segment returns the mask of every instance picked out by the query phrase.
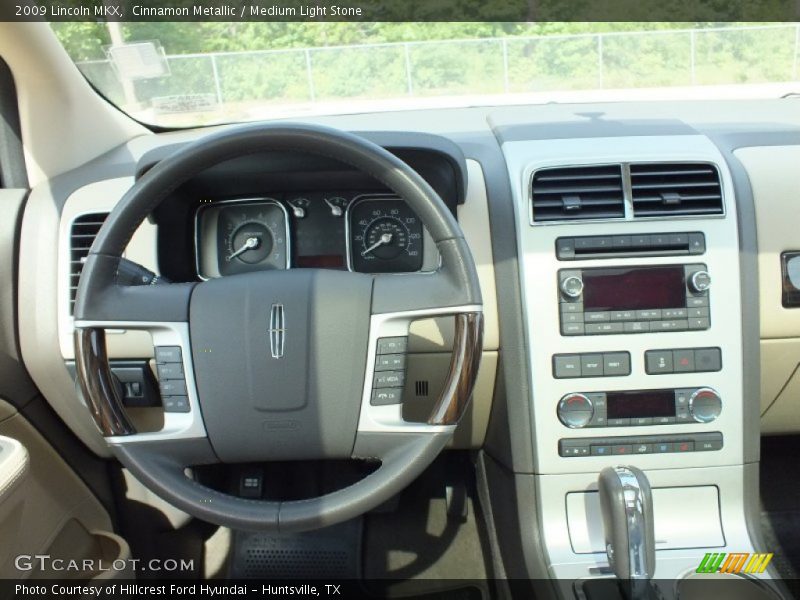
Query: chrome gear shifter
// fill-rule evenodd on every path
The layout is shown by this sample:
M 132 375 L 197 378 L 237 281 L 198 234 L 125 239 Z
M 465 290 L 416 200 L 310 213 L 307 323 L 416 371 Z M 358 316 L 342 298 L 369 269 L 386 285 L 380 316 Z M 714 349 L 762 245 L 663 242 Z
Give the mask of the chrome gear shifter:
M 606 549 L 610 565 L 629 597 L 634 599 L 650 597 L 651 591 L 650 581 L 655 573 L 655 544 L 652 494 L 648 479 L 642 471 L 633 466 L 604 467 L 599 476 L 598 483 L 605 536 Z

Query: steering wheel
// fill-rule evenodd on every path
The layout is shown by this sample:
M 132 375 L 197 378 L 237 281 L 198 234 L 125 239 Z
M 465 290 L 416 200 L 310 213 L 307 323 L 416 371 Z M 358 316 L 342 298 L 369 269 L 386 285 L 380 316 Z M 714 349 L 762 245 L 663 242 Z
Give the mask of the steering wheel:
M 120 462 L 157 495 L 193 516 L 212 523 L 238 529 L 292 532 L 314 529 L 345 521 L 380 505 L 413 481 L 445 447 L 469 401 L 479 366 L 482 344 L 482 301 L 474 262 L 457 222 L 434 190 L 410 167 L 379 146 L 354 135 L 326 127 L 306 125 L 260 124 L 229 129 L 191 143 L 144 174 L 113 209 L 95 240 L 83 268 L 75 305 L 75 342 L 78 379 L 92 417 Z M 122 286 L 115 281 L 119 261 L 136 228 L 165 198 L 193 176 L 223 161 L 258 152 L 298 152 L 332 158 L 371 176 L 402 197 L 422 221 L 436 245 L 441 259 L 437 271 L 423 273 L 377 274 L 311 269 L 260 271 L 192 283 L 177 283 L 149 286 Z M 293 501 L 263 501 L 230 496 L 196 482 L 190 468 L 209 464 L 346 458 L 378 460 L 381 466 L 356 483 L 320 497 Z M 400 397 L 379 392 L 381 370 L 375 365 L 385 353 L 404 354 L 412 320 L 450 315 L 455 317 L 454 350 L 443 391 L 426 423 L 404 422 Z M 123 406 L 109 366 L 104 329 L 145 330 L 153 336 L 157 360 L 180 378 L 168 382 L 163 427 L 157 432 L 137 432 Z

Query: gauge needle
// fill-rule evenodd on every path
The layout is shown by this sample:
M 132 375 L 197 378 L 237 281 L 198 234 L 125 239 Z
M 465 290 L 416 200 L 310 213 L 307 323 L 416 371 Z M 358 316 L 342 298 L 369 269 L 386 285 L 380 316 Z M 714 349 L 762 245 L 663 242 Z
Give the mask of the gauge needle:
M 391 242 L 393 238 L 393 234 L 389 233 L 385 233 L 381 235 L 378 241 L 368 248 L 361 253 L 362 257 L 364 257 L 376 249 Z
M 328 199 L 324 197 L 324 201 L 329 205 L 332 215 L 336 217 L 342 217 L 343 212 L 341 207 L 333 203 Z
M 293 204 L 291 201 L 286 201 L 292 209 L 293 214 L 296 218 L 300 219 L 304 218 L 306 213 L 304 208 L 301 206 Z
M 228 256 L 226 260 L 229 261 L 245 252 L 247 250 L 256 248 L 259 244 L 259 239 L 256 237 L 250 237 L 245 240 L 243 245 L 237 250 L 229 256 Z

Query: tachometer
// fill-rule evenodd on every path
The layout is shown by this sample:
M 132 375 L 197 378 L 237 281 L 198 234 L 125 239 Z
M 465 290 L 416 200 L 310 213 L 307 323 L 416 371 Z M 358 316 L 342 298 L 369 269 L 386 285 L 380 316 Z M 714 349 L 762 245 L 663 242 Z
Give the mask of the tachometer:
M 349 243 L 350 249 L 349 256 L 351 269 L 360 272 L 413 272 L 421 269 L 423 258 L 423 232 L 422 225 L 418 218 L 402 199 L 390 198 L 368 198 L 356 202 L 348 209 Z

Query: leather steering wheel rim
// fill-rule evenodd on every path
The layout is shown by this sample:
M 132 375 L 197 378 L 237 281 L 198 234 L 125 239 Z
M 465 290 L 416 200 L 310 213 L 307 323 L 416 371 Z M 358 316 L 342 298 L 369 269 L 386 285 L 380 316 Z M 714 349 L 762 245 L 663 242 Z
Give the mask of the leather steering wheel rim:
M 75 305 L 77 373 L 81 388 L 96 424 L 121 462 L 152 491 L 181 510 L 209 522 L 239 529 L 278 531 L 302 531 L 330 525 L 355 517 L 388 500 L 416 478 L 447 445 L 471 395 L 480 358 L 482 339 L 481 297 L 475 265 L 457 222 L 433 189 L 411 168 L 384 149 L 357 136 L 326 127 L 308 125 L 260 124 L 227 129 L 189 144 L 145 173 L 114 208 L 97 236 L 84 265 Z M 226 461 L 213 441 L 200 405 L 213 401 L 196 391 L 198 378 L 192 363 L 204 360 L 193 341 L 201 325 L 190 319 L 206 290 L 213 290 L 214 282 L 171 284 L 160 286 L 118 286 L 115 280 L 118 261 L 137 227 L 165 198 L 198 173 L 224 161 L 250 154 L 277 151 L 298 152 L 333 158 L 373 177 L 405 200 L 422 221 L 436 245 L 442 261 L 438 270 L 427 274 L 381 275 L 348 274 L 346 281 L 364 289 L 369 298 L 369 336 L 363 395 L 349 458 L 380 459 L 381 467 L 355 484 L 317 498 L 284 502 L 246 499 L 225 494 L 201 485 L 185 474 L 190 467 Z M 366 417 L 391 412 L 371 406 L 366 385 L 374 373 L 368 361 L 376 355 L 377 327 L 404 326 L 409 319 L 443 315 L 457 316 L 454 350 L 445 390 L 426 424 L 410 427 L 384 427 L 377 417 L 372 421 Z M 187 333 L 183 359 L 193 412 L 189 429 L 172 429 L 170 435 L 138 434 L 127 416 L 112 380 L 103 329 L 120 327 Z M 310 272 L 305 276 L 311 289 L 335 275 Z M 281 281 L 276 274 L 252 276 L 253 285 Z

